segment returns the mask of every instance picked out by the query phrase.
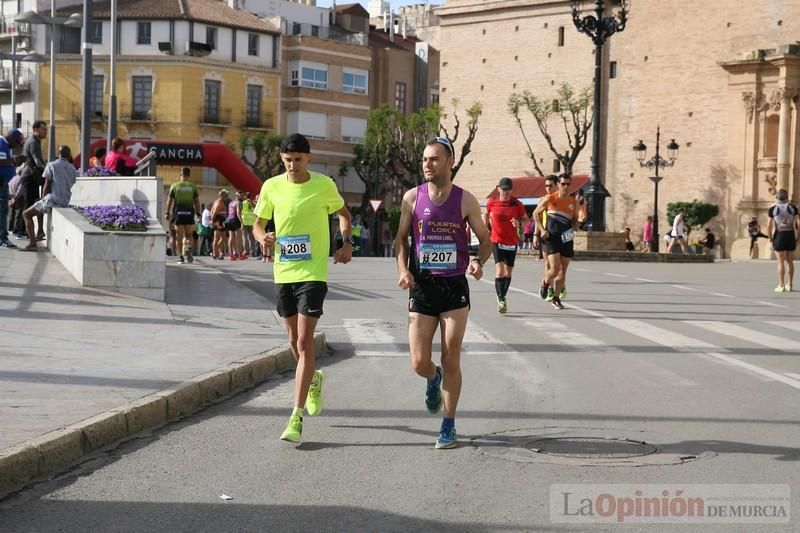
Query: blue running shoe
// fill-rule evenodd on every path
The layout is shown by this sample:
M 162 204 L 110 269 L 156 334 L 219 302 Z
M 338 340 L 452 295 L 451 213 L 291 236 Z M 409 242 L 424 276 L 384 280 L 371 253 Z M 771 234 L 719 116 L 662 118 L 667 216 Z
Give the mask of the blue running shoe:
M 440 366 L 436 366 L 436 378 L 438 378 L 438 382 L 435 386 L 432 379 L 427 381 L 427 387 L 425 397 L 425 403 L 428 410 L 431 414 L 438 413 L 442 405 L 442 394 L 441 390 L 443 379 L 443 372 Z
M 452 428 L 442 429 L 440 432 L 439 436 L 436 441 L 435 446 L 436 449 L 449 449 L 457 447 L 457 442 L 456 431 L 455 427 L 450 427 Z

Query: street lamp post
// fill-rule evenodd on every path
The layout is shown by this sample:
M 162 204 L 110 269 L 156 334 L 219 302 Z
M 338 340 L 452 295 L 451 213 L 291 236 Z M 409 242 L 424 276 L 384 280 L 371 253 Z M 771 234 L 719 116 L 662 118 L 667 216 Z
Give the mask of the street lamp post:
M 49 141 L 48 160 L 57 160 L 56 149 L 55 106 L 55 70 L 56 66 L 55 57 L 56 26 L 78 27 L 82 25 L 82 19 L 80 15 L 76 13 L 72 14 L 68 17 L 56 17 L 55 0 L 51 0 L 51 14 L 49 17 L 41 14 L 35 11 L 27 11 L 17 15 L 14 19 L 17 22 L 23 22 L 38 25 L 51 25 L 50 40 L 50 73 L 49 116 L 48 133 Z
M 46 62 L 46 58 L 40 54 L 36 53 L 20 54 L 16 54 L 16 42 L 15 37 L 12 37 L 12 53 L 0 53 L 0 59 L 11 60 L 11 109 L 12 123 L 11 128 L 15 128 L 19 127 L 16 121 L 16 100 L 17 78 L 17 61 L 41 63 Z
M 593 122 L 593 136 L 590 184 L 586 192 L 589 208 L 589 220 L 586 228 L 590 231 L 605 231 L 605 213 L 604 206 L 605 198 L 610 195 L 604 185 L 601 177 L 600 160 L 600 136 L 602 61 L 602 49 L 605 42 L 614 34 L 624 31 L 629 10 L 628 5 L 628 0 L 621 0 L 621 9 L 618 16 L 604 16 L 604 0 L 595 0 L 594 15 L 580 16 L 582 0 L 571 0 L 573 22 L 578 31 L 589 36 L 595 45 L 595 50 Z
M 679 147 L 674 138 L 667 146 L 668 154 L 666 159 L 660 155 L 660 124 L 657 128 L 656 143 L 656 151 L 654 156 L 646 161 L 646 152 L 647 148 L 643 141 L 639 140 L 638 144 L 633 147 L 638 161 L 641 167 L 654 170 L 654 176 L 650 176 L 650 180 L 654 182 L 654 193 L 653 224 L 652 228 L 653 238 L 652 249 L 655 253 L 659 252 L 660 237 L 658 225 L 658 186 L 663 177 L 659 176 L 659 169 L 673 166 L 677 158 Z

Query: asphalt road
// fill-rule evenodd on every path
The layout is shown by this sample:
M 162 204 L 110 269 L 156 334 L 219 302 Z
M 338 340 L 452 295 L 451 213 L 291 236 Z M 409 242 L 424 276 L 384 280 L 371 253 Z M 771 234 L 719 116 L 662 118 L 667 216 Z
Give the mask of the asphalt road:
M 594 514 L 597 523 L 578 523 L 579 494 L 625 496 L 627 483 L 678 499 L 678 489 L 712 502 L 714 495 L 740 484 L 741 502 L 779 503 L 790 514 L 793 501 L 779 500 L 787 491 L 800 495 L 800 293 L 774 295 L 774 264 L 759 262 L 683 265 L 574 262 L 568 281 L 567 309 L 557 312 L 534 295 L 542 264 L 524 259 L 516 268 L 506 316 L 496 314 L 491 261 L 487 280 L 471 283 L 473 307 L 463 357 L 464 386 L 457 421 L 461 446 L 454 450 L 433 450 L 440 419 L 424 410 L 424 381 L 411 371 L 407 354 L 405 294 L 397 288 L 392 260 L 360 259 L 349 265 L 332 266 L 329 294 L 321 326 L 335 352 L 321 363 L 326 373 L 325 409 L 319 418 L 305 417 L 304 443 L 296 447 L 278 440 L 292 404 L 292 376 L 282 376 L 175 425 L 137 439 L 74 470 L 0 503 L 0 531 L 441 531 L 445 532 L 486 531 L 799 531 L 800 521 L 790 516 L 781 523 L 748 523 L 744 516 L 719 518 L 727 522 L 679 524 L 673 514 L 662 523 L 626 516 L 622 526 Z M 272 299 L 269 270 L 253 262 L 217 265 L 232 279 Z

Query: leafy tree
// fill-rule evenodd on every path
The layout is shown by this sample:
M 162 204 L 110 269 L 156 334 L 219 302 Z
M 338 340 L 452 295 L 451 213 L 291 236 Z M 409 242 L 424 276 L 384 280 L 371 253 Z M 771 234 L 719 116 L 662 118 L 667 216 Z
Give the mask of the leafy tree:
M 708 222 L 719 214 L 719 205 L 699 201 L 698 199 L 691 202 L 672 202 L 667 204 L 667 218 L 670 224 L 681 208 L 685 208 L 684 222 L 688 236 L 693 228 L 705 226 Z
M 447 137 L 455 150 L 456 160 L 453 170 L 454 178 L 469 153 L 478 129 L 478 120 L 482 111 L 482 105 L 476 102 L 465 111 L 467 121 L 463 124 L 458 112 L 458 100 L 453 100 L 453 124 L 451 132 L 443 124 L 443 109 L 437 106 L 422 109 L 407 115 L 387 105 L 371 110 L 369 114 L 364 144 L 356 146 L 354 152 L 353 167 L 371 195 L 374 191 L 376 176 L 378 177 L 377 194 L 382 197 L 396 181 L 406 188 L 411 188 L 423 182 L 422 155 L 425 146 L 430 139 L 439 135 Z M 459 152 L 457 142 L 464 133 L 462 129 L 466 124 L 466 135 Z
M 396 235 L 399 225 L 401 210 L 398 208 L 392 208 L 386 211 L 391 233 L 393 236 Z
M 274 133 L 266 134 L 259 132 L 254 135 L 242 134 L 239 139 L 239 147 L 240 157 L 254 172 L 258 176 L 263 180 L 279 174 L 285 170 L 280 156 L 280 146 L 283 139 L 281 135 Z
M 587 87 L 578 93 L 567 83 L 562 83 L 558 91 L 556 99 L 547 99 L 534 96 L 527 90 L 521 93 L 513 93 L 508 99 L 508 110 L 516 121 L 527 147 L 530 158 L 537 173 L 542 176 L 547 175 L 540 167 L 531 142 L 523 124 L 522 115 L 527 110 L 531 115 L 539 132 L 546 142 L 547 146 L 560 163 L 564 173 L 571 174 L 575 162 L 587 143 L 588 133 L 592 125 L 592 102 L 593 90 Z M 550 130 L 551 122 L 554 117 L 558 118 L 557 122 L 561 124 L 566 135 L 568 148 L 562 151 L 555 144 Z

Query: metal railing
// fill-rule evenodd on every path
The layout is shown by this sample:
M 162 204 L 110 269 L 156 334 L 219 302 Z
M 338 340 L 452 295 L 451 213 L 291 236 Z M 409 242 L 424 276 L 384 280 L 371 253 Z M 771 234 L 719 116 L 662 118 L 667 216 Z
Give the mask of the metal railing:
M 324 27 L 307 23 L 292 23 L 284 20 L 285 26 L 284 33 L 291 36 L 299 35 L 315 37 L 323 39 L 354 44 L 362 46 L 367 46 L 368 40 L 366 33 L 355 33 L 343 31 L 335 27 Z
M 156 122 L 157 111 L 155 106 L 153 104 L 150 109 L 145 110 L 132 108 L 131 104 L 122 104 L 120 107 L 120 120 L 128 122 Z
M 31 24 L 24 22 L 18 22 L 14 20 L 15 15 L 11 15 L 0 18 L 0 36 L 17 35 L 31 35 Z
M 18 64 L 16 68 L 17 72 L 16 90 L 21 91 L 30 89 L 34 79 L 33 71 L 28 67 L 23 67 Z M 0 91 L 10 91 L 12 84 L 12 69 L 10 65 L 8 66 L 0 67 Z
M 242 128 L 265 129 L 274 129 L 274 114 L 271 112 L 263 112 L 257 115 L 251 114 L 245 112 L 243 116 Z
M 200 124 L 220 126 L 227 126 L 231 124 L 231 108 L 217 109 L 209 109 L 204 106 L 200 108 L 199 117 Z

